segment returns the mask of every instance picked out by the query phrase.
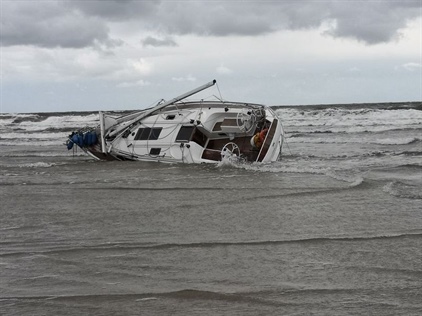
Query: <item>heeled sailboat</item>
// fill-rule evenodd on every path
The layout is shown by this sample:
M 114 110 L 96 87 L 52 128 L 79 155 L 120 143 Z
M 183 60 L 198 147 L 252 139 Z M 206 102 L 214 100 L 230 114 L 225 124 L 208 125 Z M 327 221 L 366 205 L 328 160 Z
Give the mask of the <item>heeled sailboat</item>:
M 283 130 L 280 120 L 271 108 L 264 105 L 239 102 L 231 102 L 219 100 L 213 101 L 183 101 L 187 98 L 216 84 L 215 80 L 166 102 L 162 101 L 154 107 L 119 116 L 99 112 L 100 126 L 78 130 L 69 135 L 67 142 L 68 150 L 75 145 L 97 160 L 124 160 L 155 161 L 173 163 L 214 163 L 224 160 L 239 162 L 271 162 L 279 159 L 283 145 Z

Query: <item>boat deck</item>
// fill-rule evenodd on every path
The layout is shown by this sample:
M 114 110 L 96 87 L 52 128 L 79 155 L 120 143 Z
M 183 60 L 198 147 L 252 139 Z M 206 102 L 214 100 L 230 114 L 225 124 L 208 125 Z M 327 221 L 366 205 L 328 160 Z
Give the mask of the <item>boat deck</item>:
M 232 142 L 236 144 L 239 148 L 241 155 L 245 157 L 249 161 L 256 161 L 259 154 L 259 149 L 253 149 L 250 143 L 250 137 L 237 137 L 232 140 L 226 139 L 228 138 L 222 139 L 214 139 L 209 141 L 206 148 L 204 150 L 202 155 L 202 159 L 206 159 L 216 161 L 221 161 L 221 151 L 227 143 Z

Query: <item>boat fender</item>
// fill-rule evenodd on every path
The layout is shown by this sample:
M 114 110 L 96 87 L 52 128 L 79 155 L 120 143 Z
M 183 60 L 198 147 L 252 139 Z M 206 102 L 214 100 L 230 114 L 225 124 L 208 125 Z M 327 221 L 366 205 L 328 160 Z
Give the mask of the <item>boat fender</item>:
M 95 145 L 96 143 L 96 133 L 94 132 L 90 132 L 90 146 Z
M 85 145 L 89 145 L 89 132 L 88 132 L 84 134 L 83 135 L 83 144 Z
M 268 132 L 268 128 L 263 129 L 260 133 L 259 131 L 259 138 L 261 142 L 262 143 L 263 143 Z
M 78 144 L 79 143 L 78 138 L 78 134 L 74 134 L 71 139 L 72 142 L 76 144 Z
M 250 142 L 250 143 L 253 148 L 257 148 L 255 142 L 255 136 L 257 135 L 255 135 L 251 137 Z
M 89 144 L 90 146 L 94 145 L 94 137 L 95 133 L 93 132 L 89 132 Z
M 251 138 L 250 143 L 251 144 L 253 148 L 260 148 L 262 145 L 264 141 L 268 131 L 268 129 L 266 128 L 257 133 Z
M 77 137 L 77 144 L 82 148 L 84 144 L 83 143 L 83 136 L 82 134 L 78 134 Z
M 91 145 L 93 145 L 97 144 L 97 140 L 98 141 L 96 132 L 91 132 Z
M 72 140 L 69 140 L 67 143 L 67 148 L 68 150 L 72 149 L 74 144 Z

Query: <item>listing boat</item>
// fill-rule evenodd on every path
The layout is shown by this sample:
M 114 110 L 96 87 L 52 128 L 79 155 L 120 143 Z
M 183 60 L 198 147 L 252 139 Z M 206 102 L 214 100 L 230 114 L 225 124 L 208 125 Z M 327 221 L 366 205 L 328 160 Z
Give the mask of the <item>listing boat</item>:
M 99 112 L 100 123 L 97 127 L 81 129 L 69 135 L 67 142 L 68 149 L 72 149 L 75 145 L 97 160 L 127 160 L 194 163 L 215 163 L 220 161 L 243 162 L 271 162 L 280 159 L 283 143 L 283 129 L 279 119 L 274 111 L 269 107 L 264 105 L 236 102 L 229 102 L 218 99 L 214 101 L 182 101 L 187 98 L 216 84 L 215 80 L 166 102 L 162 101 L 155 106 L 151 108 L 120 116 Z

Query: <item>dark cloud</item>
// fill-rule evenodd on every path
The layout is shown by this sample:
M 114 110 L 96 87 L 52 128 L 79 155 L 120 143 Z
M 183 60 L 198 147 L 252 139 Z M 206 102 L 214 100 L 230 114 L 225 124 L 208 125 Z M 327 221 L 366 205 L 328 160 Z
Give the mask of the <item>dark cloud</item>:
M 116 21 L 123 21 L 127 19 L 140 19 L 149 16 L 155 16 L 156 12 L 160 5 L 160 1 L 154 0 L 155 1 L 149 0 L 142 1 L 136 0 L 67 0 L 67 7 L 78 10 L 88 16 L 94 16 L 108 19 Z
M 45 47 L 66 47 L 79 48 L 93 45 L 97 42 L 105 43 L 110 40 L 108 35 L 109 31 L 107 26 L 102 20 L 92 16 L 86 16 L 75 10 L 67 10 L 63 9 L 63 3 L 51 1 L 40 2 L 32 1 L 26 1 L 22 2 L 18 1 L 7 1 L 2 4 L 2 45 L 6 46 L 19 45 L 31 45 Z
M 149 22 L 154 28 L 172 34 L 193 34 L 209 36 L 250 35 L 256 35 L 268 33 L 274 31 L 272 19 L 268 15 L 268 11 L 261 9 L 260 3 L 240 2 L 203 1 L 193 2 L 178 1 L 174 2 L 163 3 L 160 7 L 158 18 L 151 19 Z
M 156 12 L 159 18 L 149 21 L 155 28 L 173 34 L 191 34 L 221 36 L 234 35 L 259 35 L 281 30 L 296 30 L 317 28 L 328 22 L 333 27 L 325 33 L 334 37 L 353 38 L 371 44 L 386 42 L 397 38 L 401 29 L 405 27 L 408 21 L 421 15 L 421 5 L 419 0 L 387 1 L 329 1 L 300 0 L 296 1 L 250 1 L 242 2 L 232 1 L 176 2 L 163 3 Z
M 110 38 L 109 23 L 113 22 L 122 25 L 126 23 L 140 32 L 146 30 L 168 35 L 165 39 L 147 38 L 141 42 L 145 45 L 160 46 L 176 44 L 170 40 L 171 35 L 194 34 L 204 36 L 214 36 L 243 35 L 254 36 L 281 30 L 292 30 L 316 28 L 329 21 L 332 27 L 325 32 L 330 36 L 352 38 L 371 44 L 390 41 L 398 37 L 400 30 L 405 27 L 408 21 L 421 15 L 420 0 L 384 1 L 317 1 L 309 0 L 287 1 L 135 1 L 128 0 L 122 1 L 80 1 L 71 1 L 3 1 L 2 10 L 2 42 L 3 46 L 18 45 L 34 45 L 44 47 L 81 47 L 92 46 L 99 43 L 103 45 L 117 40 Z
M 140 42 L 144 45 L 142 46 L 164 47 L 165 46 L 177 46 L 177 44 L 172 38 L 168 37 L 164 38 L 165 39 L 160 39 L 150 36 L 149 36 L 144 39 Z
M 382 42 L 387 42 L 400 36 L 400 29 L 404 28 L 409 20 L 421 15 L 420 3 L 417 7 L 417 1 L 387 2 L 378 1 L 356 2 L 349 1 L 335 4 L 332 5 L 330 17 L 335 23 L 335 27 L 328 31 L 327 33 L 335 37 L 343 37 L 354 38 L 370 44 L 374 44 Z

